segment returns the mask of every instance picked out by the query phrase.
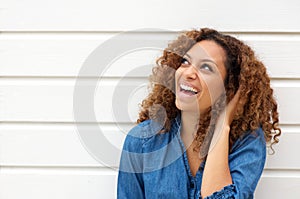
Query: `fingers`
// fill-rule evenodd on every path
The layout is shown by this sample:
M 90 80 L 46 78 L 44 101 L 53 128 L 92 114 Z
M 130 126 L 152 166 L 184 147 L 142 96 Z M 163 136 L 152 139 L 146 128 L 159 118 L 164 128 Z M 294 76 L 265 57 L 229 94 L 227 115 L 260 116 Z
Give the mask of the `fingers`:
M 238 107 L 238 103 L 240 98 L 240 91 L 239 89 L 231 101 L 227 104 L 226 109 L 226 114 L 227 120 L 229 124 L 230 125 L 233 120 L 233 119 L 236 115 Z
M 227 109 L 230 109 L 227 111 L 232 111 L 236 109 L 238 104 L 238 102 L 240 98 L 240 91 L 239 89 L 231 101 L 229 103 L 228 102 Z

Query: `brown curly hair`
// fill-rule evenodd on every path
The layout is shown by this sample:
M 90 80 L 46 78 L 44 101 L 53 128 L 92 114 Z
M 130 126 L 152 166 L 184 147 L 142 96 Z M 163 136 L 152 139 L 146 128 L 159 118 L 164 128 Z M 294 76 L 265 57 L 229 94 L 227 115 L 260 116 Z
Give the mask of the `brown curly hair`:
M 207 28 L 184 32 L 163 51 L 163 55 L 155 61 L 157 65 L 153 69 L 150 78 L 150 86 L 151 90 L 147 98 L 142 101 L 139 116 L 137 123 L 150 119 L 155 119 L 163 123 L 163 130 L 160 132 L 167 132 L 170 130 L 172 121 L 180 112 L 175 103 L 175 71 L 180 67 L 183 55 L 196 43 L 202 40 L 208 40 L 213 41 L 222 47 L 226 55 L 225 67 L 227 72 L 227 76 L 224 82 L 226 94 L 226 103 L 228 103 L 234 96 L 239 88 L 240 94 L 239 106 L 238 115 L 231 124 L 230 141 L 230 148 L 232 148 L 233 143 L 248 130 L 253 131 L 260 127 L 263 129 L 266 141 L 269 143 L 272 150 L 274 152 L 272 145 L 279 142 L 278 138 L 281 134 L 281 129 L 278 127 L 279 117 L 277 109 L 277 104 L 273 96 L 273 90 L 270 86 L 270 79 L 266 71 L 264 64 L 256 58 L 254 51 L 247 45 L 241 41 L 231 36 L 223 34 L 215 30 Z M 194 136 L 197 144 L 194 150 L 200 151 L 203 155 L 207 154 L 208 146 L 214 130 L 214 122 L 219 113 L 225 105 L 219 99 L 210 109 L 208 114 L 200 119 L 199 124 L 199 128 Z

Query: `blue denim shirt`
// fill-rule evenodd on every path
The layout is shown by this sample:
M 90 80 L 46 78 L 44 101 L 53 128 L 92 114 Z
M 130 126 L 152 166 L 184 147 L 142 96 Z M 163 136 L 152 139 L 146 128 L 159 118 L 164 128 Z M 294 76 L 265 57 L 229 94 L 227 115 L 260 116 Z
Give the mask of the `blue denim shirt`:
M 198 171 L 195 176 L 192 176 L 184 146 L 180 134 L 180 117 L 178 117 L 172 122 L 172 126 L 169 132 L 160 134 L 156 133 L 162 128 L 159 125 L 151 120 L 144 121 L 133 128 L 126 137 L 124 144 L 121 158 L 118 178 L 117 197 L 119 199 L 197 199 L 201 198 L 201 187 L 203 172 L 205 165 L 205 161 L 201 164 Z M 235 142 L 229 155 L 229 165 L 233 183 L 207 197 L 207 199 L 228 198 L 234 198 L 245 199 L 252 198 L 256 187 L 264 167 L 266 156 L 266 145 L 263 130 L 260 128 L 253 132 L 248 132 Z

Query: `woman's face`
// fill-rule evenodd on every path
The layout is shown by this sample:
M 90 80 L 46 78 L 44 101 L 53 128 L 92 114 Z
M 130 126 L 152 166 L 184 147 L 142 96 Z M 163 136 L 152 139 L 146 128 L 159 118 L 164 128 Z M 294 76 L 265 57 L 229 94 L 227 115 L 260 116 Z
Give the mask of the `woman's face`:
M 183 111 L 200 111 L 202 113 L 206 111 L 217 99 L 225 91 L 224 82 L 226 75 L 225 61 L 226 59 L 224 50 L 218 44 L 213 41 L 204 40 L 197 43 L 183 56 L 183 60 L 180 67 L 177 70 L 175 74 L 176 88 L 176 104 L 177 108 Z

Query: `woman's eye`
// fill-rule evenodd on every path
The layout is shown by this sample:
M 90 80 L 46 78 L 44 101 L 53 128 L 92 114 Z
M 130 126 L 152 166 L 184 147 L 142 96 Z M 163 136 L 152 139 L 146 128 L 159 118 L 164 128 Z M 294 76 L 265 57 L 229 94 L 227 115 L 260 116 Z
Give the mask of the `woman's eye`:
M 181 63 L 184 64 L 189 64 L 189 62 L 186 58 L 182 58 L 182 59 Z
M 208 64 L 204 63 L 206 64 L 202 64 L 200 68 L 206 70 L 211 71 L 209 72 L 213 72 L 213 71 L 212 67 Z

